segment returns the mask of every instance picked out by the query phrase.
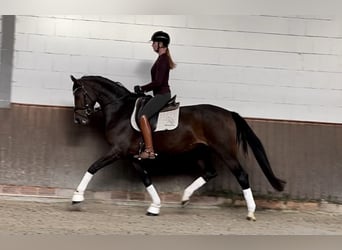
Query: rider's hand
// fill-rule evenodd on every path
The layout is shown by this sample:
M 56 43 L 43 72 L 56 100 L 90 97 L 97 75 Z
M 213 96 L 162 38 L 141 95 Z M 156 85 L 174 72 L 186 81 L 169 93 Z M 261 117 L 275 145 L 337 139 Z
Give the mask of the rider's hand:
M 144 93 L 140 86 L 139 85 L 135 85 L 137 86 L 134 86 L 134 92 L 138 94 L 143 94 Z

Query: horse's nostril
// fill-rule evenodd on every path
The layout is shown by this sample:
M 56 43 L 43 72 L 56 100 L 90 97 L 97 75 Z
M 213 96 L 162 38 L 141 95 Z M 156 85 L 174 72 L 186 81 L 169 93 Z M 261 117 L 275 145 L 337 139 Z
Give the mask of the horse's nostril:
M 87 125 L 88 123 L 88 119 L 81 117 L 80 117 L 76 115 L 74 118 L 74 123 L 77 124 Z
M 80 120 L 78 118 L 74 118 L 74 122 L 75 124 L 79 124 L 80 122 Z

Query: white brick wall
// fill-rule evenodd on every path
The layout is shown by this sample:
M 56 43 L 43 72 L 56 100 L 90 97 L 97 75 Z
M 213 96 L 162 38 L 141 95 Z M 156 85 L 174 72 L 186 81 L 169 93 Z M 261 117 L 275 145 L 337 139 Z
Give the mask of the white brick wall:
M 171 53 L 178 66 L 171 74 L 171 84 L 173 92 L 184 105 L 203 103 L 215 104 L 237 112 L 246 117 L 253 117 L 342 123 L 342 20 L 336 17 L 276 16 L 197 16 L 116 15 L 112 16 L 17 16 L 16 27 L 15 55 L 12 90 L 12 102 L 69 106 L 73 104 L 69 75 L 73 74 L 77 77 L 88 74 L 101 75 L 116 81 L 120 81 L 131 90 L 135 84 L 147 83 L 150 78 L 150 68 L 156 57 L 148 42 L 152 33 L 157 30 L 166 30 L 171 36 Z

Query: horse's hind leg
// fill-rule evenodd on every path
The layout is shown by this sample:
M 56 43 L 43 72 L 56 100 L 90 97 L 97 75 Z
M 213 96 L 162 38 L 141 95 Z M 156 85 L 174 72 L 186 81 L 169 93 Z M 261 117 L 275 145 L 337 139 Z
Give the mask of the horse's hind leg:
M 204 170 L 204 174 L 203 175 L 199 177 L 188 186 L 186 188 L 183 193 L 181 204 L 184 207 L 189 204 L 190 198 L 193 193 L 200 188 L 205 184 L 211 179 L 217 176 L 216 170 L 214 169 L 210 163 L 210 158 L 211 156 L 209 148 L 206 146 L 204 146 L 199 148 L 198 150 L 200 157 L 197 162 L 200 167 Z
M 202 177 L 199 177 L 188 186 L 186 188 L 183 193 L 181 204 L 184 207 L 188 205 L 189 204 L 191 195 L 197 190 L 205 184 L 208 182 L 201 176 Z
M 250 186 L 249 182 L 248 175 L 244 170 L 241 165 L 237 160 L 231 160 L 227 162 L 227 163 L 230 169 L 236 178 L 238 182 L 242 189 L 243 194 L 246 202 L 248 213 L 246 218 L 249 220 L 255 221 L 256 220 L 255 215 L 254 216 L 256 206 Z
M 152 183 L 151 179 L 145 168 L 140 163 L 133 161 L 133 165 L 137 171 L 141 178 L 146 189 L 152 200 L 152 202 L 147 210 L 147 211 L 146 215 L 151 216 L 156 216 L 160 214 L 161 201 L 156 189 Z

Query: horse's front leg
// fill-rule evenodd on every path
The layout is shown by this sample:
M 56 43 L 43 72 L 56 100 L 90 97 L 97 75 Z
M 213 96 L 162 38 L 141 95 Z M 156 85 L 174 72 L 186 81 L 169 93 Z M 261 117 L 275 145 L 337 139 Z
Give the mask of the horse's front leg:
M 89 183 L 93 176 L 88 170 L 83 177 L 80 183 L 76 189 L 76 190 L 73 195 L 72 199 L 72 203 L 73 205 L 81 202 L 84 201 L 84 193 Z
M 146 215 L 151 216 L 156 216 L 160 214 L 161 201 L 157 191 L 152 183 L 151 179 L 148 173 L 144 167 L 142 166 L 140 162 L 133 161 L 133 165 L 137 171 L 141 178 L 146 189 L 152 200 L 152 202 L 147 210 L 147 211 Z
M 97 160 L 90 166 L 77 187 L 73 195 L 72 200 L 72 205 L 78 204 L 84 201 L 84 194 L 88 185 L 95 173 L 104 167 L 112 163 L 119 158 L 116 156 L 118 155 L 114 154 L 111 150 L 111 152 Z

